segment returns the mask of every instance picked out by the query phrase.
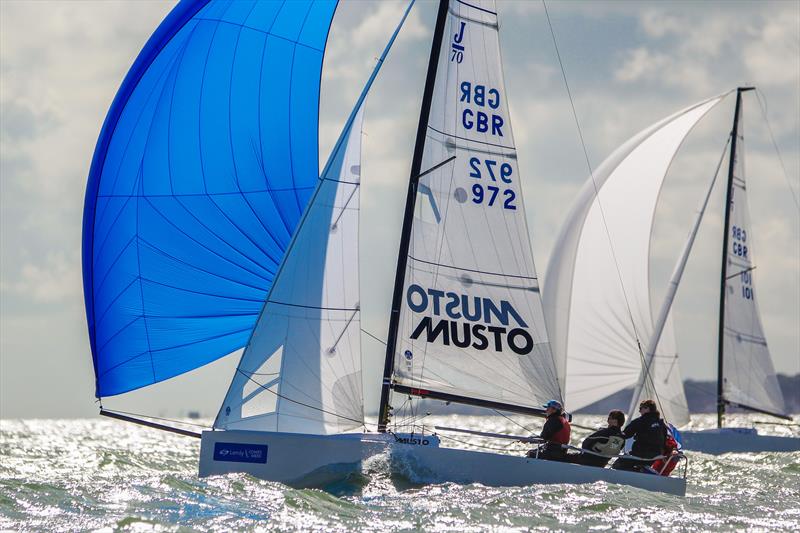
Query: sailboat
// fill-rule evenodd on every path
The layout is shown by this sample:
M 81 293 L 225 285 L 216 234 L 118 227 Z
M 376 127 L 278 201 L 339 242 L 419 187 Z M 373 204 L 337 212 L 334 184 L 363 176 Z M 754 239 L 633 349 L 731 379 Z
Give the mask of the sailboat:
M 520 185 L 521 180 L 503 80 L 497 13 L 493 0 L 439 0 L 403 217 L 379 404 L 375 431 L 367 424 L 362 389 L 361 312 L 358 263 L 359 200 L 361 181 L 361 129 L 368 92 L 406 17 L 407 10 L 361 94 L 295 226 L 270 277 L 262 305 L 212 429 L 201 433 L 199 476 L 240 472 L 297 486 L 324 486 L 358 470 L 373 456 L 389 457 L 391 468 L 419 482 L 479 483 L 496 486 L 604 481 L 681 495 L 685 494 L 685 477 L 668 477 L 553 462 L 519 456 L 442 447 L 438 436 L 422 426 L 403 433 L 404 425 L 394 419 L 392 404 L 405 399 L 434 399 L 512 413 L 541 416 L 545 400 L 562 397 L 555 360 L 549 344 Z M 149 108 L 151 118 L 169 123 L 170 109 L 160 107 L 181 80 L 182 64 L 203 26 L 232 27 L 237 44 L 254 27 L 270 27 L 246 56 L 254 59 L 270 49 L 270 38 L 284 20 L 295 32 L 280 39 L 296 39 L 296 59 L 304 39 L 315 43 L 307 77 L 318 82 L 324 39 L 336 4 L 309 1 L 304 24 L 297 25 L 299 4 L 289 1 L 260 21 L 252 19 L 260 4 L 221 8 L 211 3 L 192 12 L 181 3 L 168 19 L 183 21 L 177 35 L 193 25 L 184 43 L 159 30 L 154 37 L 176 44 L 170 54 L 177 66 L 165 67 L 147 94 L 161 94 Z M 99 397 L 159 380 L 163 363 L 176 363 L 146 343 L 141 365 L 123 364 L 107 371 L 108 343 L 92 340 Z M 264 127 L 242 117 L 251 151 L 223 150 L 223 161 L 251 160 L 253 172 L 265 169 L 270 160 L 259 157 L 258 133 Z M 149 150 L 145 147 L 131 195 L 140 207 L 153 201 L 146 190 Z M 96 296 L 98 268 L 108 261 L 86 242 L 84 249 L 91 270 L 87 293 Z M 145 275 L 141 262 L 133 263 L 139 284 L 169 269 L 159 264 Z M 239 181 L 226 181 L 229 196 L 248 198 Z M 211 36 L 204 58 L 225 57 Z M 299 90 L 298 106 L 319 95 L 305 87 Z M 223 109 L 222 117 L 233 129 L 241 123 Z M 220 83 L 234 85 L 239 78 L 230 70 Z M 123 373 L 131 370 L 141 381 L 127 384 Z M 144 321 L 141 341 L 149 342 L 150 324 Z M 165 147 L 158 131 L 151 151 Z M 310 13 L 317 33 L 305 34 Z M 94 208 L 87 218 L 110 220 Z M 289 199 L 300 205 L 296 182 Z M 128 232 L 142 229 L 138 222 L 126 225 Z M 98 331 L 105 322 L 89 320 Z M 128 416 L 106 411 L 108 415 L 130 420 Z M 241 233 L 254 226 L 240 222 Z M 106 377 L 114 371 L 113 389 Z M 286 70 L 297 76 L 297 64 Z M 185 210 L 185 199 L 174 200 Z M 199 239 L 188 239 L 191 250 Z
M 685 448 L 710 453 L 753 451 L 790 451 L 800 449 L 800 439 L 759 435 L 752 429 L 722 427 L 726 405 L 788 419 L 764 335 L 753 288 L 754 261 L 745 182 L 742 125 L 742 94 L 752 88 L 740 88 L 703 101 L 682 110 L 640 132 L 615 151 L 588 180 L 562 228 L 548 270 L 545 305 L 553 335 L 552 342 L 566 378 L 566 398 L 573 411 L 630 386 L 634 388 L 628 415 L 634 416 L 636 407 L 643 398 L 655 398 L 665 419 L 678 428 L 689 423 L 689 414 L 678 365 L 678 357 L 671 317 L 672 304 L 720 169 L 728 152 L 727 197 L 722 252 L 718 364 L 718 430 L 681 432 Z M 667 171 L 687 135 L 710 110 L 735 91 L 736 99 L 733 128 L 725 143 L 719 162 L 674 269 L 661 303 L 657 307 L 651 295 L 650 246 L 656 206 Z M 591 280 L 602 273 L 617 282 L 599 285 Z

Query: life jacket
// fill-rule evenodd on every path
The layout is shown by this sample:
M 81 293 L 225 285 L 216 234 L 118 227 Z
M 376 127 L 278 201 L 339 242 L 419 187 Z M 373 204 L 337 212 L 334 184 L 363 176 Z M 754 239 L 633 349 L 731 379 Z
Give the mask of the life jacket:
M 609 436 L 606 442 L 599 442 L 593 445 L 591 450 L 607 457 L 614 457 L 618 455 L 620 451 L 624 448 L 625 442 L 624 438 L 617 436 Z
M 679 447 L 677 442 L 672 435 L 671 432 L 667 432 L 667 435 L 665 443 L 664 455 L 669 456 L 665 459 L 658 459 L 652 464 L 652 468 L 663 476 L 669 476 L 679 462 L 677 455 L 677 451 Z
M 569 444 L 570 440 L 571 432 L 571 427 L 569 422 L 565 416 L 561 415 L 560 419 L 562 423 L 562 428 L 557 432 L 553 436 L 549 441 L 554 442 L 561 444 Z

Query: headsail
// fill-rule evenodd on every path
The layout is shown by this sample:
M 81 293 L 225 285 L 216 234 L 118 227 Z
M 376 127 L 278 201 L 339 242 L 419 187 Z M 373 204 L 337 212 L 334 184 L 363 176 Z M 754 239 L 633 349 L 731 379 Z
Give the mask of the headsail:
M 754 287 L 755 265 L 753 252 L 754 236 L 750 222 L 745 166 L 742 106 L 738 106 L 738 137 L 732 176 L 729 221 L 727 227 L 727 241 L 724 306 L 723 353 L 723 378 L 722 389 L 724 401 L 779 414 L 786 413 L 782 392 L 777 380 L 762 326 Z
M 653 332 L 653 316 L 659 305 L 651 303 L 649 261 L 653 217 L 664 177 L 675 154 L 686 136 L 697 122 L 726 95 L 720 95 L 684 109 L 637 134 L 606 159 L 584 186 L 560 233 L 548 266 L 545 306 L 553 344 L 566 385 L 567 408 L 577 409 L 637 383 L 641 375 L 644 346 L 637 344 L 637 338 L 644 344 Z M 688 421 L 688 411 L 679 371 L 671 319 L 667 321 L 650 371 L 665 415 L 673 424 L 680 425 Z M 613 243 L 613 255 L 608 242 Z
M 215 427 L 227 429 L 252 429 L 317 434 L 336 433 L 363 425 L 363 408 L 361 372 L 358 255 L 359 191 L 362 107 L 343 135 L 345 139 L 324 174 L 277 276 L 215 423 Z
M 323 54 L 336 0 L 305 0 L 278 2 L 200 0 L 181 2 L 162 23 L 144 47 L 126 77 L 110 109 L 97 144 L 87 185 L 83 226 L 83 265 L 85 304 L 96 378 L 96 396 L 116 395 L 183 374 L 244 346 L 318 176 L 317 113 Z
M 522 196 L 521 181 L 505 90 L 494 1 L 450 1 L 444 23 L 428 120 L 421 124 L 424 135 L 416 149 L 422 151 L 407 257 L 400 257 L 402 290 L 397 308 L 396 343 L 390 345 L 388 354 L 394 389 L 424 396 L 452 397 L 538 408 L 548 398 L 561 398 L 555 366 L 548 341 Z

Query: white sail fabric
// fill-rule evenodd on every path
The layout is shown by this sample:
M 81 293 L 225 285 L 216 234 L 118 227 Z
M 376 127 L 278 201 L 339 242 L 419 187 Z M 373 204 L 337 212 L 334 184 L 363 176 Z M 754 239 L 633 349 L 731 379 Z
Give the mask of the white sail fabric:
M 786 412 L 783 396 L 777 380 L 762 326 L 754 287 L 755 267 L 753 252 L 754 235 L 750 223 L 746 183 L 742 112 L 740 108 L 739 135 L 733 178 L 728 237 L 724 332 L 723 339 L 723 398 L 728 401 L 781 414 Z
M 342 432 L 363 426 L 363 403 L 361 372 L 358 249 L 360 162 L 363 107 L 344 133 L 331 162 L 324 173 L 274 283 L 216 421 L 215 428 L 242 429 L 321 434 Z
M 637 385 L 634 390 L 628 412 L 629 419 L 638 415 L 638 406 L 644 398 L 659 398 L 662 404 L 671 404 L 669 409 L 672 422 L 679 425 L 688 424 L 688 411 L 680 382 L 670 384 L 668 380 L 680 378 L 678 373 L 673 374 L 668 367 L 665 374 L 663 363 L 677 364 L 677 352 L 670 361 L 662 359 L 661 365 L 656 358 L 658 348 L 662 337 L 670 321 L 672 306 L 701 223 L 704 215 L 728 146 L 730 141 L 726 145 L 705 195 L 699 207 L 694 221 L 669 281 L 666 292 L 662 300 L 649 338 L 645 346 L 643 368 Z M 665 381 L 661 386 L 658 381 L 662 376 Z M 673 338 L 671 333 L 668 341 Z M 663 389 L 659 395 L 659 388 Z
M 548 341 L 522 197 L 521 181 L 505 92 L 494 2 L 474 0 L 468 2 L 451 1 L 447 18 L 425 142 L 404 286 L 394 364 L 394 382 L 410 387 L 524 406 L 538 406 L 549 398 L 561 398 L 553 356 Z
M 653 218 L 662 184 L 672 160 L 684 139 L 698 121 L 726 95 L 720 95 L 687 108 L 651 126 L 630 139 L 605 160 L 585 184 L 560 233 L 548 266 L 544 298 L 552 345 L 559 363 L 560 375 L 565 381 L 566 408 L 575 410 L 636 384 L 641 377 L 644 345 L 652 333 L 654 309 L 658 309 L 660 302 L 651 303 L 649 261 Z M 677 361 L 677 353 L 671 322 L 668 318 L 651 367 L 652 382 L 643 389 L 643 394 L 660 399 L 664 417 L 678 426 L 688 421 L 688 413 Z

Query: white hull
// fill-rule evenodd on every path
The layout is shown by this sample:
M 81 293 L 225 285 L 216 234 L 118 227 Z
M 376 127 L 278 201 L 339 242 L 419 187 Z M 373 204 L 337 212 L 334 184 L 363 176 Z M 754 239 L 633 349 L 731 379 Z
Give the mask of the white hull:
M 759 435 L 754 430 L 745 428 L 724 428 L 699 431 L 681 431 L 683 448 L 687 450 L 711 454 L 761 452 L 787 452 L 800 451 L 800 438 L 775 436 Z
M 683 496 L 686 489 L 686 479 L 622 471 L 482 452 L 396 443 L 391 435 L 355 434 L 323 436 L 249 431 L 207 431 L 202 433 L 199 473 L 201 477 L 238 472 L 244 472 L 262 479 L 281 482 L 298 487 L 320 487 L 343 479 L 361 471 L 361 463 L 371 456 L 388 453 L 392 471 L 402 475 L 417 483 L 478 483 L 489 486 L 525 486 L 535 484 L 581 484 L 602 481 Z M 259 457 L 257 462 L 243 462 L 239 457 L 229 461 L 219 455 L 220 447 L 241 445 L 254 445 L 265 451 L 265 457 Z

